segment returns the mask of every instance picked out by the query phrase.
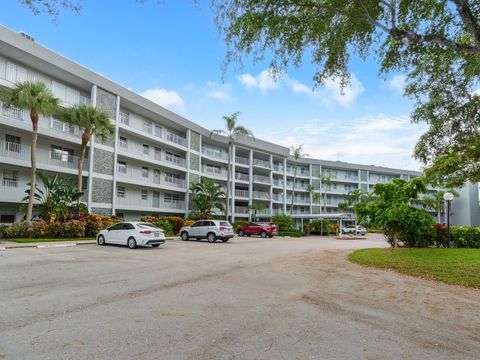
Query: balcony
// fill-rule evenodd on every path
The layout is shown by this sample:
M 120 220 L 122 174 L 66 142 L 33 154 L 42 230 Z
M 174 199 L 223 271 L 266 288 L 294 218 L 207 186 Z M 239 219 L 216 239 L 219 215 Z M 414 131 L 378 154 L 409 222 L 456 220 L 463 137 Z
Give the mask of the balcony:
M 206 146 L 202 146 L 202 155 L 216 160 L 227 161 L 228 161 L 228 153 L 225 152 L 220 149 L 210 147 Z
M 274 163 L 273 168 L 273 169 L 275 172 L 279 172 L 283 173 L 284 172 L 284 168 L 283 165 Z
M 249 192 L 248 190 L 240 189 L 235 189 L 235 197 L 242 198 L 249 198 Z
M 271 168 L 271 165 L 269 161 L 264 160 L 260 159 L 255 159 L 254 157 L 253 161 L 253 165 L 256 166 L 269 169 Z
M 145 119 L 140 118 L 136 116 L 131 116 L 131 114 L 124 113 L 123 117 L 120 118 L 121 121 L 119 122 L 121 127 L 127 129 L 133 129 L 138 133 L 152 136 L 158 139 L 161 139 L 165 142 L 170 143 L 177 146 L 186 147 L 186 137 L 182 136 L 162 127 L 161 125 Z
M 270 177 L 259 175 L 254 175 L 253 177 L 253 181 L 259 183 L 266 184 L 270 184 Z
M 235 157 L 235 162 L 238 164 L 246 166 L 249 166 L 250 160 L 249 162 L 249 158 L 238 156 Z
M 184 213 L 185 209 L 185 201 L 173 201 L 167 202 L 162 199 L 153 197 L 147 200 L 144 200 L 139 197 L 135 197 L 126 195 L 128 196 L 122 197 L 117 196 L 116 200 L 117 208 L 129 210 L 131 209 L 135 209 L 153 211 L 163 210 L 166 211 L 178 210 Z
M 248 215 L 249 211 L 249 208 L 247 207 L 239 206 L 235 206 L 235 214 L 246 215 Z
M 41 169 L 56 171 L 63 171 L 68 170 L 69 173 L 76 173 L 78 168 L 79 159 L 78 157 L 64 154 L 59 154 L 50 150 L 37 147 L 36 152 L 37 167 Z M 29 146 L 7 142 L 0 139 L 0 160 L 9 164 L 20 165 L 28 167 L 31 167 L 30 157 L 31 147 Z M 84 169 L 88 169 L 88 160 L 84 160 Z
M 147 159 L 151 161 L 160 162 L 165 162 L 171 165 L 175 166 L 186 169 L 186 159 L 172 154 L 168 154 L 164 151 L 157 151 L 154 146 L 149 145 L 148 149 L 144 148 L 142 144 L 135 143 L 130 141 L 124 142 L 119 141 L 118 146 L 119 151 L 122 155 L 139 159 L 143 158 Z
M 175 188 L 185 190 L 185 180 L 170 176 L 169 174 L 156 172 L 149 169 L 148 173 L 142 171 L 142 169 L 132 168 L 126 168 L 117 167 L 117 175 L 120 181 L 122 180 L 128 180 L 132 183 L 141 185 L 141 183 L 145 184 L 148 186 L 160 187 L 157 185 L 162 185 L 165 187 Z
M 253 198 L 256 199 L 266 200 L 270 200 L 270 194 L 268 192 L 254 191 L 253 194 Z
M 238 181 L 249 182 L 249 178 L 248 174 L 247 174 L 236 172 L 235 177 L 236 180 Z
M 212 177 L 220 179 L 226 179 L 227 177 L 227 170 L 223 168 L 211 167 L 203 165 L 202 168 L 202 174 Z

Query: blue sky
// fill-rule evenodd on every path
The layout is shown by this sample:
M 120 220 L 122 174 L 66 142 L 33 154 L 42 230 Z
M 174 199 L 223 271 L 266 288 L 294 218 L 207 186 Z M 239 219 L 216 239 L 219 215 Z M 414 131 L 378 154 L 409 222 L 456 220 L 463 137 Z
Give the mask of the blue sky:
M 221 116 L 241 111 L 240 123 L 253 131 L 256 137 L 287 146 L 304 145 L 305 152 L 312 157 L 418 170 L 420 165 L 411 157 L 413 146 L 426 126 L 409 124 L 412 102 L 402 97 L 404 74 L 389 74 L 387 78 L 379 77 L 377 64 L 371 59 L 365 62 L 354 57 L 351 64 L 352 86 L 341 93 L 336 79 L 329 79 L 325 85 L 312 91 L 314 70 L 308 59 L 300 69 L 289 69 L 281 79 L 274 81 L 268 70 L 268 59 L 263 63 L 254 64 L 247 59 L 242 70 L 231 66 L 223 77 L 222 68 L 225 52 L 225 46 L 213 22 L 213 16 L 206 0 L 200 0 L 196 7 L 192 1 L 164 0 L 159 4 L 154 0 L 140 4 L 132 0 L 103 1 L 87 0 L 80 16 L 64 10 L 54 23 L 48 15 L 35 16 L 16 0 L 3 0 L 0 23 L 16 31 L 22 30 L 34 36 L 37 42 L 210 129 L 223 127 Z

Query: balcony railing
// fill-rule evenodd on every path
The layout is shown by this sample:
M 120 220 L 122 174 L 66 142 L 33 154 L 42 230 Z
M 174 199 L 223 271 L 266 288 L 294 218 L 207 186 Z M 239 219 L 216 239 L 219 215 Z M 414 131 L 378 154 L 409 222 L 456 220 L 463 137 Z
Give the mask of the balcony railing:
M 128 179 L 136 181 L 141 181 L 155 185 L 164 185 L 172 187 L 180 188 L 185 189 L 185 180 L 173 177 L 173 178 L 165 173 L 158 173 L 149 169 L 148 173 L 141 170 L 142 169 L 131 168 L 117 167 L 117 174 L 120 179 Z
M 185 202 L 183 201 L 175 200 L 168 202 L 162 199 L 153 197 L 149 194 L 149 198 L 146 200 L 139 198 L 131 196 L 119 197 L 116 198 L 117 205 L 130 207 L 135 208 L 143 208 L 168 209 L 172 209 L 185 210 Z
M 236 206 L 235 207 L 235 214 L 248 214 L 249 210 L 248 207 Z
M 270 178 L 266 176 L 258 175 L 254 175 L 253 177 L 253 181 L 259 183 L 270 184 Z
M 150 146 L 150 144 L 148 148 L 143 147 L 143 144 L 141 145 L 137 143 L 127 141 L 125 142 L 119 141 L 119 149 L 127 152 L 135 157 L 140 157 L 147 158 L 152 160 L 168 162 L 169 163 L 186 169 L 186 159 L 181 157 L 170 154 L 168 154 L 164 151 L 160 151 L 156 150 L 154 146 Z
M 249 165 L 249 159 L 245 157 L 237 156 L 235 158 L 236 163 L 239 164 L 245 165 Z
M 223 168 L 210 167 L 203 165 L 202 168 L 202 173 L 215 177 L 222 178 L 226 178 L 227 176 L 227 170 Z
M 254 157 L 253 161 L 253 165 L 262 167 L 270 169 L 271 167 L 270 162 L 265 160 L 259 159 L 255 159 Z
M 269 200 L 270 198 L 270 194 L 268 192 L 254 191 L 253 193 L 253 197 L 256 199 L 260 199 Z
M 236 197 L 249 198 L 249 191 L 247 190 L 239 189 L 235 189 L 235 195 Z
M 66 169 L 78 169 L 79 157 L 65 154 L 60 154 L 50 150 L 37 147 L 36 152 L 36 156 L 37 164 L 41 167 L 44 165 L 53 166 Z M 8 159 L 10 161 L 15 160 L 30 163 L 31 148 L 30 146 L 13 143 L 0 140 L 0 158 Z M 85 159 L 84 168 L 88 168 L 88 160 Z
M 203 146 L 202 149 L 202 154 L 209 157 L 218 159 L 228 161 L 228 154 L 218 149 L 211 148 L 206 146 Z
M 274 171 L 281 172 L 285 171 L 284 170 L 284 169 L 283 165 L 277 164 L 274 163 L 273 167 Z
M 244 181 L 248 182 L 249 180 L 249 176 L 246 174 L 237 172 L 235 175 L 235 179 L 237 180 Z
M 131 117 L 129 113 L 128 121 L 124 120 L 120 122 L 122 125 L 138 130 L 142 132 L 156 137 L 175 144 L 180 145 L 184 147 L 186 146 L 186 138 L 169 130 L 164 128 L 158 124 L 153 123 L 152 121 L 139 119 L 135 117 Z

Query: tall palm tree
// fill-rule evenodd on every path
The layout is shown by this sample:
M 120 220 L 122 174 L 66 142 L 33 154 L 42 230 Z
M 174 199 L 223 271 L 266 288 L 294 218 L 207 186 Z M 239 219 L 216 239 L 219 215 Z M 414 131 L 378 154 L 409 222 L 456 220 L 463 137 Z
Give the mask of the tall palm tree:
M 290 156 L 294 164 L 294 178 L 292 192 L 292 198 L 290 211 L 290 215 L 292 215 L 294 203 L 295 191 L 297 172 L 297 168 L 298 160 L 303 157 L 307 157 L 309 155 L 304 153 L 303 152 L 303 145 L 301 145 L 297 147 L 292 146 L 290 149 Z
M 326 207 L 327 205 L 327 186 L 331 186 L 332 184 L 332 178 L 334 178 L 330 175 L 322 175 L 320 178 L 322 186 L 324 187 L 324 213 L 328 212 L 327 211 Z
M 54 114 L 57 110 L 59 105 L 59 101 L 47 87 L 43 82 L 33 82 L 27 81 L 25 82 L 17 83 L 14 88 L 6 88 L 0 89 L 0 99 L 5 109 L 16 108 L 29 111 L 32 124 L 31 156 L 31 172 L 30 189 L 27 208 L 26 222 L 30 223 L 32 217 L 34 197 L 36 185 L 36 149 L 38 134 L 38 123 L 40 115 L 47 116 Z
M 102 140 L 104 140 L 114 132 L 114 127 L 111 123 L 108 114 L 98 108 L 87 105 L 78 105 L 71 108 L 65 109 L 60 112 L 60 119 L 68 123 L 76 125 L 83 129 L 82 139 L 80 147 L 80 153 L 78 167 L 78 191 L 82 191 L 83 183 L 83 168 L 86 148 L 91 139 L 94 134 Z
M 210 136 L 211 137 L 215 134 L 219 135 L 223 135 L 227 137 L 228 145 L 228 162 L 227 175 L 226 198 L 226 209 L 225 214 L 227 222 L 229 218 L 230 196 L 232 190 L 231 185 L 232 160 L 231 155 L 234 143 L 238 135 L 242 135 L 254 138 L 254 136 L 252 132 L 246 128 L 237 124 L 238 118 L 241 113 L 240 112 L 236 112 L 230 115 L 222 117 L 225 122 L 226 129 L 219 129 L 211 131 Z

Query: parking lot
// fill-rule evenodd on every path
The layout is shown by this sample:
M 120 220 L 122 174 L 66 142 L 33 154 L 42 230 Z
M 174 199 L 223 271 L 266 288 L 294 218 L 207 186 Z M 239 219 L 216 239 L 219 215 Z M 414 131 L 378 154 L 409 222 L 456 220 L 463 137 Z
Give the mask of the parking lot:
M 226 243 L 168 241 L 165 246 L 132 250 L 125 247 L 86 245 L 65 248 L 13 249 L 0 252 L 1 293 L 0 300 L 0 359 L 400 359 L 477 359 L 480 352 L 480 292 L 436 283 L 358 266 L 345 261 L 346 254 L 356 248 L 388 246 L 381 238 L 370 235 L 367 240 L 342 241 L 331 238 L 235 238 Z

